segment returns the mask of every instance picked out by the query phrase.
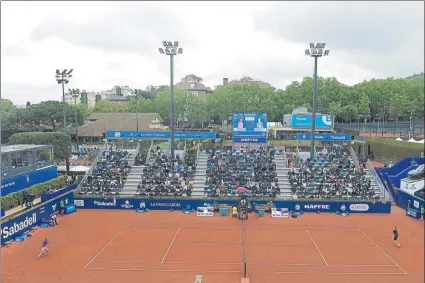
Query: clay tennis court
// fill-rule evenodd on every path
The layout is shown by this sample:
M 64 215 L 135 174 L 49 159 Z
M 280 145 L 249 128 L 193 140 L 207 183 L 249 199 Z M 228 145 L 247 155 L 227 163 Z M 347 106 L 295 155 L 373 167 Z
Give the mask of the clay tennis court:
M 81 210 L 62 219 L 58 227 L 37 230 L 30 239 L 2 249 L 3 261 L 2 283 L 27 283 L 113 283 L 120 282 L 193 283 L 196 275 L 203 275 L 203 283 L 240 283 L 246 262 L 247 275 L 252 283 L 264 283 L 287 282 L 296 283 L 317 282 L 336 283 L 347 282 L 378 283 L 423 282 L 424 251 L 424 237 L 423 222 L 407 218 L 402 210 L 394 207 L 392 215 L 354 215 L 342 217 L 331 214 L 307 214 L 298 219 L 275 220 L 268 216 L 256 220 L 254 216 L 244 222 L 228 217 L 198 217 L 194 214 L 186 215 L 180 212 L 157 211 L 141 214 L 130 211 L 92 210 Z M 49 255 L 36 262 L 42 240 L 47 234 L 52 240 Z M 397 248 L 393 245 L 391 231 L 393 224 L 398 226 L 402 248 Z

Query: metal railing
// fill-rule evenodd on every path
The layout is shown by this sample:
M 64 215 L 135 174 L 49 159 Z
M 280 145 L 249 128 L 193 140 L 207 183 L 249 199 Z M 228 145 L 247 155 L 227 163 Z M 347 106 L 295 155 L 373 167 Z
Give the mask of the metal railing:
M 353 148 L 350 145 L 350 155 L 353 160 L 355 163 L 356 167 L 359 167 L 359 161 L 357 156 Z
M 141 143 L 142 142 L 138 142 L 138 146 L 137 144 L 134 155 L 132 159 L 132 164 L 133 166 L 136 160 L 136 158 L 140 151 Z
M 197 145 L 197 153 L 195 162 L 195 166 L 197 167 L 200 153 L 200 140 Z
M 149 161 L 151 156 L 151 152 L 154 145 L 154 144 L 153 140 L 152 140 L 146 156 L 145 164 L 148 164 Z
M 391 196 L 388 192 L 385 185 L 383 184 L 376 171 L 370 160 L 367 160 L 366 165 L 366 169 L 368 169 L 373 178 L 376 180 L 377 186 L 382 193 L 385 201 L 393 201 L 392 197 Z
M 80 190 L 82 185 L 84 184 L 88 177 L 89 176 L 92 174 L 94 168 L 101 158 L 103 153 L 106 149 L 107 148 L 100 148 L 100 149 L 96 157 L 93 161 L 89 169 L 86 173 L 83 178 L 80 182 L 77 188 L 77 192 L 78 191 Z

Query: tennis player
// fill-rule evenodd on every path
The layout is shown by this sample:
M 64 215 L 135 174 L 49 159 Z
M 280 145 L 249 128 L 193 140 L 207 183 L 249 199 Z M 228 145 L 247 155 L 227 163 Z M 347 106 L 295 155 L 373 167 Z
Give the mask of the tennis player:
M 393 230 L 394 240 L 394 244 L 398 247 L 400 248 L 401 245 L 398 243 L 398 238 L 399 236 L 398 231 L 396 227 L 394 227 Z
M 46 254 L 47 254 L 48 250 L 47 246 L 51 243 L 48 238 L 47 236 L 46 236 L 42 244 L 41 251 L 41 253 L 37 256 L 37 260 L 39 259 Z

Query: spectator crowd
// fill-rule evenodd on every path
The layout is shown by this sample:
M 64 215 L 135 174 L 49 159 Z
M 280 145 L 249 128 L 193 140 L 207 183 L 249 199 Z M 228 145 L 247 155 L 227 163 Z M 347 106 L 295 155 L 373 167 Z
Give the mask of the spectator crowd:
M 141 181 L 138 187 L 138 194 L 144 196 L 161 196 L 190 197 L 193 189 L 193 179 L 195 171 L 195 164 L 196 156 L 190 155 L 185 156 L 184 162 L 178 154 L 174 161 L 157 146 L 156 150 L 152 150 L 151 157 L 153 158 L 152 163 L 147 164 L 143 170 Z
M 129 153 L 118 149 L 114 151 L 112 150 L 102 152 L 102 159 L 98 163 L 94 165 L 92 172 L 83 183 L 80 190 L 81 194 L 107 195 L 114 194 L 119 194 L 122 188 L 130 169 L 130 167 L 126 158 Z
M 305 161 L 298 172 L 293 168 L 288 172 L 292 193 L 300 198 L 323 199 L 362 199 L 379 200 L 379 196 L 375 194 L 374 188 L 371 185 L 371 180 L 366 175 L 363 166 L 357 167 L 349 158 L 349 151 L 341 147 L 334 147 L 330 154 L 325 151 L 321 152 L 312 160 L 309 158 Z
M 239 150 L 222 148 L 210 148 L 206 150 L 209 155 L 207 165 L 205 186 L 207 186 L 206 195 L 213 197 L 237 196 L 239 189 L 243 188 L 247 190 L 246 194 L 255 197 L 275 197 L 280 193 L 280 189 L 278 183 L 274 158 L 275 151 L 272 147 L 268 148 L 249 149 L 241 147 Z

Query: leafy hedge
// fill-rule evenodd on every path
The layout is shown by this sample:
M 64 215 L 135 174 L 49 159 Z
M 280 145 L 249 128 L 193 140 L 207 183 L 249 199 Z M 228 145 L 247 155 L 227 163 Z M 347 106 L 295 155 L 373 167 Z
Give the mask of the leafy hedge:
M 59 177 L 48 181 L 31 186 L 24 191 L 35 194 L 35 198 L 39 198 L 42 193 L 47 193 L 51 184 L 54 188 L 58 188 L 62 185 L 65 185 L 67 176 L 59 176 Z M 22 204 L 22 194 L 24 190 L 20 190 L 20 191 L 8 194 L 7 196 L 2 197 L 1 207 L 3 207 L 6 211 L 10 209 L 18 206 Z

